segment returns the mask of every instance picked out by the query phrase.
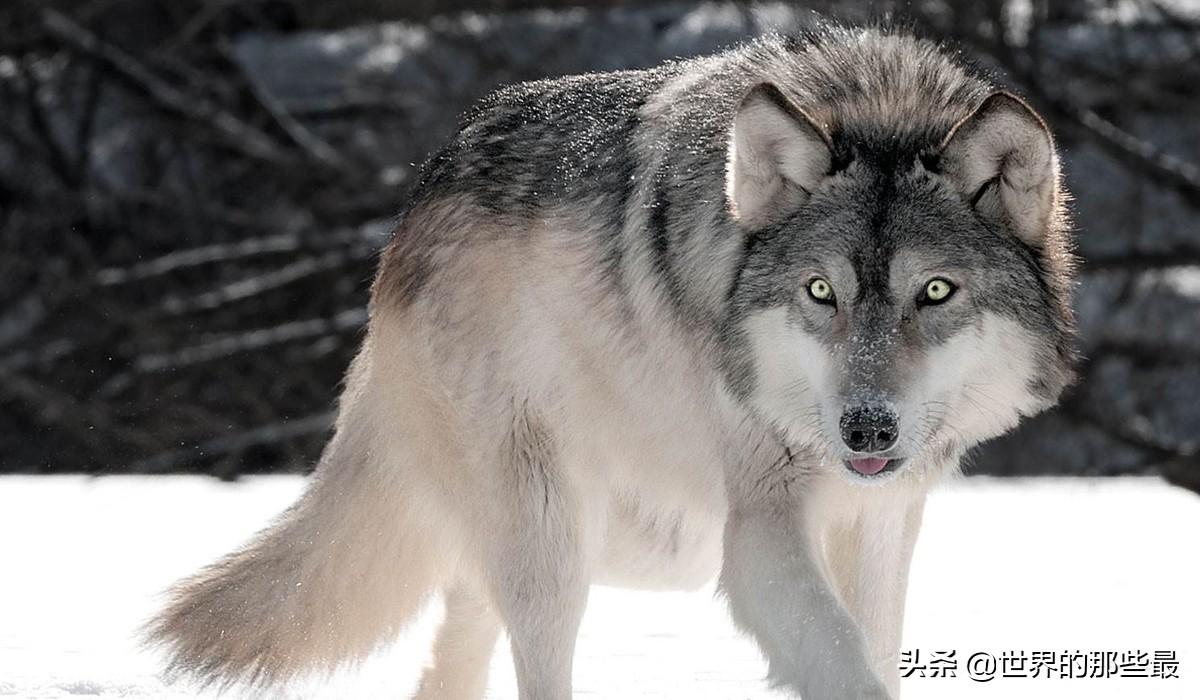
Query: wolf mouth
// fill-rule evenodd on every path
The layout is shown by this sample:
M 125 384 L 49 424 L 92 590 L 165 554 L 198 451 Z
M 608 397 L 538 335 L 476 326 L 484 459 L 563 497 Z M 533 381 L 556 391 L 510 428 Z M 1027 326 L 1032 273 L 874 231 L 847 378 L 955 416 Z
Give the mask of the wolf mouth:
M 905 458 L 865 457 L 857 457 L 843 460 L 843 464 L 856 475 L 867 478 L 876 478 L 896 470 L 904 463 Z

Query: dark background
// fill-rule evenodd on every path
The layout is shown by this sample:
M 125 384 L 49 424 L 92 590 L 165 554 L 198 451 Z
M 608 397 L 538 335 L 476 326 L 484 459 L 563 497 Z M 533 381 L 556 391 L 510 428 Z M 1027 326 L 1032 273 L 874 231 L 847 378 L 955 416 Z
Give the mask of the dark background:
M 1078 299 L 1084 356 L 1079 383 L 1060 408 L 977 451 L 970 471 L 997 474 L 1159 474 L 1200 491 L 1200 0 L 926 1 L 909 3 L 689 4 L 488 0 L 93 1 L 9 5 L 0 10 L 0 472 L 204 472 L 226 477 L 261 471 L 303 471 L 311 466 L 327 434 L 338 383 L 360 337 L 374 261 L 420 162 L 453 132 L 458 116 L 471 102 L 503 83 L 578 72 L 649 66 L 669 58 L 710 52 L 765 31 L 801 26 L 820 14 L 850 20 L 894 18 L 918 33 L 949 42 L 1030 97 L 1061 138 L 1083 264 Z

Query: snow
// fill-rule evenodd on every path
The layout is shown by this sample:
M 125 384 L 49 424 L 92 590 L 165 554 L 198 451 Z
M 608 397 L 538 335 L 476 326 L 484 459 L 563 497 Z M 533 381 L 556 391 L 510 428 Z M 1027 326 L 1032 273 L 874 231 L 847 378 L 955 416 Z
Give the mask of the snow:
M 961 663 L 957 678 L 910 678 L 903 683 L 907 699 L 1010 698 L 1167 699 L 1200 698 L 1200 562 L 1196 544 L 1200 526 L 1200 497 L 1149 479 L 1003 481 L 970 478 L 947 486 L 932 495 L 913 567 L 904 649 L 957 650 L 961 662 L 973 652 L 1174 650 L 1177 654 L 1179 679 L 1091 679 L 999 678 L 985 684 L 967 679 Z M 165 686 L 156 674 L 156 656 L 138 650 L 131 633 L 151 613 L 165 586 L 240 543 L 298 496 L 304 483 L 297 477 L 261 477 L 228 484 L 201 477 L 37 477 L 0 477 L 0 698 L 179 698 L 199 696 L 185 685 Z M 575 673 L 578 698 L 778 698 L 761 681 L 766 668 L 753 645 L 737 634 L 711 588 L 691 593 L 646 593 L 596 587 L 580 636 Z M 438 613 L 435 608 L 422 617 L 398 643 L 354 672 L 299 685 L 281 696 L 289 698 L 402 698 L 415 684 Z M 491 698 L 515 698 L 515 685 L 507 652 L 502 645 L 493 662 Z

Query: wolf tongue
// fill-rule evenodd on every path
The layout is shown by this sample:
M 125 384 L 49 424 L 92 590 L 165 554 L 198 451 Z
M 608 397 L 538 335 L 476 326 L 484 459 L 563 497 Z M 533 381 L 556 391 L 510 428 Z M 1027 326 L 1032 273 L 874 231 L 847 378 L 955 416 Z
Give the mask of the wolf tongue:
M 851 467 L 856 471 L 865 475 L 873 475 L 878 473 L 884 469 L 890 460 L 886 458 L 872 458 L 856 458 L 850 460 Z

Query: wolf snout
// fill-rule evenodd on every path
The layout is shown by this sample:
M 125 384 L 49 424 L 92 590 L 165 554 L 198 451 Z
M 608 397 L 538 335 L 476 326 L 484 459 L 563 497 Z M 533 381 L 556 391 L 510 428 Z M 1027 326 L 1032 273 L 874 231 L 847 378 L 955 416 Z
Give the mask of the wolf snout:
M 864 404 L 846 408 L 841 417 L 840 428 L 842 438 L 846 446 L 853 452 L 875 454 L 883 452 L 893 447 L 898 440 L 898 417 L 893 411 L 879 404 Z

